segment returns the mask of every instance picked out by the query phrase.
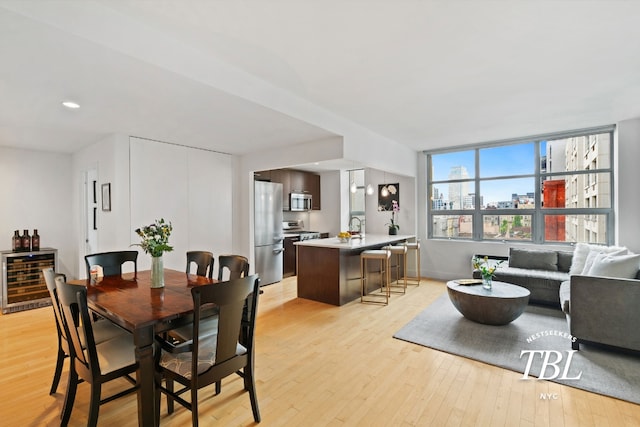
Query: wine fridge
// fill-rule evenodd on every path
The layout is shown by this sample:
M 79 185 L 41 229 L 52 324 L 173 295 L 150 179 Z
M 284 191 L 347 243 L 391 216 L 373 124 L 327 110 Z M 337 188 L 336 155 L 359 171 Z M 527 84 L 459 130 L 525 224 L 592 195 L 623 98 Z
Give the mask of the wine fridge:
M 2 266 L 2 281 L 0 290 L 1 308 L 3 314 L 51 305 L 51 300 L 42 272 L 46 267 L 56 269 L 57 261 L 57 249 L 43 248 L 39 251 L 27 252 L 0 251 Z

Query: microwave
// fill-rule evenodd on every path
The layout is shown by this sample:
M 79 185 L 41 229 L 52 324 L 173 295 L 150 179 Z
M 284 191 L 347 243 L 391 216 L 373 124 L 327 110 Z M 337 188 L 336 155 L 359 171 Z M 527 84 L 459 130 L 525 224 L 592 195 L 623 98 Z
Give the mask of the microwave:
M 310 194 L 298 193 L 290 193 L 290 211 L 308 211 L 312 209 L 312 197 Z

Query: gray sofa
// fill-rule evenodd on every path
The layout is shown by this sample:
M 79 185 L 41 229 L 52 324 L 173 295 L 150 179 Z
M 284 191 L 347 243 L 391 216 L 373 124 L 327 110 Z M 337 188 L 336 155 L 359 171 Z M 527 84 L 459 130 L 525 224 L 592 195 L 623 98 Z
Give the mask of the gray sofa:
M 640 351 L 640 279 L 625 279 L 576 275 L 572 275 L 570 281 L 562 283 L 560 293 L 562 301 L 562 308 L 566 315 L 571 335 L 577 339 L 572 344 L 573 350 L 578 350 L 581 342 L 592 342 L 636 351 Z
M 494 274 L 494 280 L 510 283 L 527 288 L 531 292 L 529 303 L 549 305 L 557 308 L 561 308 L 559 295 L 560 285 L 570 279 L 569 272 L 572 260 L 573 252 L 567 251 L 539 250 L 531 250 L 511 248 L 509 257 L 487 255 L 490 263 L 502 260 L 503 262 L 496 270 Z M 482 277 L 480 271 L 474 269 L 473 277 L 478 279 Z M 476 255 L 482 259 L 485 255 Z
M 574 252 L 545 250 L 528 250 L 511 248 L 509 257 L 488 256 L 490 262 L 504 261 L 496 270 L 494 280 L 515 284 L 527 288 L 531 292 L 530 303 L 548 305 L 562 309 L 566 316 L 571 334 L 575 339 L 571 348 L 578 350 L 581 342 L 596 343 L 640 352 L 640 265 L 635 264 L 635 278 L 619 278 L 580 274 L 581 268 L 572 267 Z M 582 255 L 576 255 L 576 262 L 580 256 L 584 259 L 577 263 L 585 264 L 585 245 L 578 244 L 576 250 L 581 249 Z M 479 270 L 474 270 L 473 278 L 482 278 Z M 475 255 L 481 258 L 485 255 Z

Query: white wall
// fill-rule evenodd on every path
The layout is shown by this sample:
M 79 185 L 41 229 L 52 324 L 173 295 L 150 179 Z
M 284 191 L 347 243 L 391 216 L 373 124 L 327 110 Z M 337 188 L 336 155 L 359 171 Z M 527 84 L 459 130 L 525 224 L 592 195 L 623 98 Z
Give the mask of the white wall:
M 638 165 L 640 158 L 640 118 L 619 122 L 617 126 L 614 166 L 618 176 L 615 182 L 616 206 L 616 244 L 626 246 L 634 252 L 640 253 L 640 223 L 638 219 L 640 211 L 640 199 L 638 187 L 640 180 L 640 169 Z
M 139 239 L 133 230 L 160 217 L 173 221 L 174 229 L 170 242 L 176 248 L 166 256 L 165 267 L 182 270 L 185 265 L 185 250 L 210 250 L 217 254 L 233 252 L 232 233 L 232 218 L 233 158 L 228 155 L 121 135 L 112 135 L 73 155 L 73 177 L 66 189 L 72 188 L 73 198 L 69 211 L 73 218 L 73 230 L 77 232 L 74 240 L 76 251 L 72 277 L 85 277 L 84 254 L 82 180 L 83 171 L 94 168 L 98 170 L 98 188 L 104 183 L 111 183 L 111 211 L 98 210 L 98 252 L 130 249 L 132 244 L 139 243 Z M 142 250 L 138 265 L 140 269 L 146 268 L 151 264 Z M 139 147 L 132 162 L 130 151 L 131 140 Z
M 141 242 L 134 230 L 162 218 L 172 223 L 173 229 L 169 242 L 174 250 L 163 255 L 165 268 L 184 270 L 186 263 L 185 253 L 190 250 L 209 250 L 216 255 L 232 253 L 232 156 L 204 150 L 136 138 L 131 138 L 131 211 L 132 225 L 128 231 L 132 245 Z M 137 265 L 141 270 L 150 268 L 151 258 L 141 250 Z
M 309 219 L 309 224 L 305 223 L 307 229 L 322 232 L 327 232 L 332 236 L 337 234 L 340 229 L 341 208 L 340 199 L 340 171 L 331 171 L 321 173 L 321 211 L 312 211 L 308 213 Z
M 58 271 L 68 275 L 74 270 L 76 249 L 74 237 L 75 229 L 71 214 L 72 198 L 71 194 L 72 180 L 71 155 L 0 147 L 0 190 L 2 202 L 0 206 L 0 250 L 12 250 L 11 238 L 17 228 L 22 236 L 23 229 L 28 229 L 31 235 L 36 228 L 41 238 L 41 248 L 50 247 L 58 249 Z
M 411 177 L 403 176 L 374 169 L 365 169 L 365 184 L 371 184 L 374 189 L 373 195 L 367 196 L 365 200 L 366 206 L 366 234 L 388 234 L 388 225 L 391 220 L 391 212 L 378 210 L 378 185 L 385 184 L 398 183 L 400 195 L 399 205 L 400 209 L 396 214 L 396 222 L 400 227 L 399 234 L 416 234 L 417 212 L 415 197 L 416 191 L 415 178 Z
M 84 262 L 85 246 L 83 211 L 83 172 L 90 169 L 97 169 L 98 205 L 97 216 L 98 248 L 100 252 L 128 249 L 130 244 L 129 232 L 131 228 L 129 186 L 129 136 L 114 134 L 80 151 L 73 154 L 73 182 L 68 188 L 72 190 L 73 201 L 69 208 L 74 221 L 76 256 L 76 261 L 72 276 L 82 278 L 86 275 Z M 102 203 L 100 191 L 101 185 L 106 183 L 111 183 L 111 211 L 102 211 L 101 207 Z

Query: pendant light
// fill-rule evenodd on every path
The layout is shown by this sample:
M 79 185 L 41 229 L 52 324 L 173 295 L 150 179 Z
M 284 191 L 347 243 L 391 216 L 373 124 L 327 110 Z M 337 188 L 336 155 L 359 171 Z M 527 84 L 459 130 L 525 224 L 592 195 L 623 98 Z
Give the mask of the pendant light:
M 389 193 L 386 182 L 386 172 L 383 172 L 384 176 L 383 186 L 380 192 L 381 196 L 384 197 L 388 197 Z
M 357 186 L 355 182 L 355 162 L 352 162 L 352 170 L 349 171 L 349 172 L 351 179 L 350 188 L 350 192 L 353 194 L 355 194 L 357 190 Z

